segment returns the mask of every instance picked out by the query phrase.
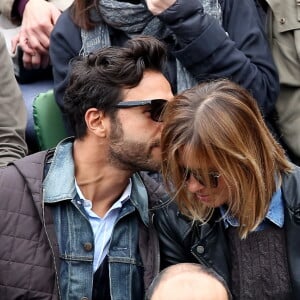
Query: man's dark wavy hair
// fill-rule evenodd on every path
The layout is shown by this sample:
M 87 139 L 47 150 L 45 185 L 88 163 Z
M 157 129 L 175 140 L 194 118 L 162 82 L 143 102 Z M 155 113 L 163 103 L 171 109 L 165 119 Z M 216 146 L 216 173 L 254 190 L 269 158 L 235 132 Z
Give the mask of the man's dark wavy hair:
M 163 72 L 165 64 L 167 52 L 164 44 L 153 37 L 147 36 L 140 36 L 130 40 L 122 47 L 114 47 L 114 46 L 103 48 L 94 53 L 84 57 L 76 57 L 71 63 L 71 67 L 69 77 L 69 82 L 64 97 L 64 111 L 77 138 L 83 137 L 86 132 L 85 114 L 88 109 L 92 108 L 96 108 L 112 115 L 115 110 L 114 105 L 122 100 L 122 90 L 125 88 L 134 88 L 139 84 L 146 70 L 151 70 Z

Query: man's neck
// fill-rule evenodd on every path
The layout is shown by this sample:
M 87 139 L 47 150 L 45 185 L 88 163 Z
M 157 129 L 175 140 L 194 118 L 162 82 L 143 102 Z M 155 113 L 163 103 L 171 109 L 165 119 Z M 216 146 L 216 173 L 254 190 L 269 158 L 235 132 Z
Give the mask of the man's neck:
M 129 182 L 132 172 L 122 170 L 118 169 L 110 164 L 107 158 L 107 153 L 104 148 L 100 151 L 88 144 L 78 142 L 80 143 L 74 143 L 74 150 L 73 154 L 74 158 L 76 182 L 85 198 L 92 201 L 92 210 L 100 216 L 103 216 L 118 199 L 122 194 Z M 86 146 L 89 146 L 87 150 Z

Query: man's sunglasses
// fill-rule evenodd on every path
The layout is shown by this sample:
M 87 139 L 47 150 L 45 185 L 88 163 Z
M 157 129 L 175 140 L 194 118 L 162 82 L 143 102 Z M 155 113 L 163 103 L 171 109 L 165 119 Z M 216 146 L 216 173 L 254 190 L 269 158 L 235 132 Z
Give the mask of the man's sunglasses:
M 119 102 L 118 104 L 114 105 L 114 107 L 122 109 L 143 106 L 150 106 L 150 109 L 151 119 L 156 122 L 162 122 L 162 113 L 164 109 L 167 102 L 167 100 L 161 99 L 153 99 L 151 100 L 145 100 L 127 101 Z
M 202 185 L 206 187 L 207 186 L 204 181 L 203 177 L 197 170 L 193 170 L 188 168 L 185 168 L 184 171 L 184 177 L 185 181 L 189 181 L 191 176 L 191 175 Z M 210 172 L 209 174 L 208 172 L 209 183 L 209 187 L 213 188 L 217 188 L 219 183 L 219 178 L 221 175 L 217 172 Z

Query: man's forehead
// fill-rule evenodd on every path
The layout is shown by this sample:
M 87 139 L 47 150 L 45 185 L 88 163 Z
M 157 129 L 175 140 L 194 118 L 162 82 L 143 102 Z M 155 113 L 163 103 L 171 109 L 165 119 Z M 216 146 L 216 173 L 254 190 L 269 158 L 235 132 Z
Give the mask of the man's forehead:
M 138 85 L 134 87 L 130 88 L 124 88 L 122 91 L 123 97 L 123 101 L 145 100 L 158 99 L 165 99 L 169 101 L 173 98 L 173 95 L 170 84 L 166 78 L 161 72 L 155 71 L 145 71 L 142 79 Z

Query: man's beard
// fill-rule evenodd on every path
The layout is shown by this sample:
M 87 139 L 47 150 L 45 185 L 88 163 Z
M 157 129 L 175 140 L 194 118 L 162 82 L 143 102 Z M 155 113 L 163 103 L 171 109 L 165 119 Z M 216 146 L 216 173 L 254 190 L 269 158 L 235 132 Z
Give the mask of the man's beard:
M 158 139 L 153 141 L 151 144 L 128 141 L 124 140 L 124 134 L 122 126 L 120 122 L 117 117 L 112 119 L 112 124 L 110 137 L 109 158 L 110 162 L 115 166 L 123 170 L 129 170 L 133 172 L 140 171 L 159 171 L 161 166 L 160 161 L 155 161 L 152 156 L 152 149 L 160 146 L 160 140 Z

